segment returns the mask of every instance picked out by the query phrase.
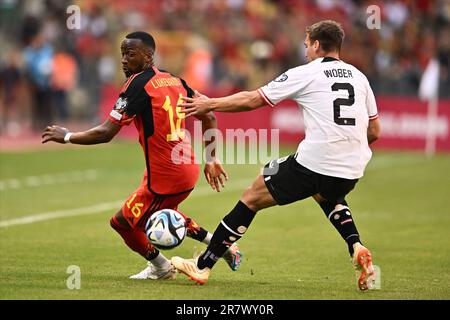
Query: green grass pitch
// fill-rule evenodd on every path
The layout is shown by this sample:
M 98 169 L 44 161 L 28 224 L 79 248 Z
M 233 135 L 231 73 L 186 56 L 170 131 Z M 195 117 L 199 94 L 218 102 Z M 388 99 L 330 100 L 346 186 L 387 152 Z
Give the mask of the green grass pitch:
M 256 299 L 450 299 L 450 207 L 448 203 L 450 183 L 450 155 L 438 155 L 431 160 L 418 153 L 391 153 L 376 151 L 366 173 L 348 199 L 363 241 L 372 251 L 375 264 L 381 268 L 381 290 L 359 293 L 345 244 L 316 204 L 310 199 L 290 205 L 264 210 L 257 216 L 246 235 L 239 243 L 245 256 L 239 272 L 231 272 L 222 260 L 218 263 L 206 285 L 199 287 L 182 275 L 173 281 L 132 281 L 127 277 L 145 268 L 145 261 L 125 246 L 121 239 L 109 226 L 109 220 L 126 198 L 139 185 L 144 169 L 143 155 L 137 144 L 121 142 L 101 146 L 87 147 L 65 146 L 44 147 L 36 152 L 0 153 L 0 299 Z M 231 178 L 221 194 L 209 190 L 202 176 L 195 191 L 179 208 L 212 232 L 221 219 L 234 206 L 243 190 L 259 172 L 259 165 L 225 165 Z M 191 257 L 195 248 L 202 250 L 205 246 L 187 238 L 180 247 L 163 253 L 168 257 L 175 255 Z M 81 271 L 81 289 L 67 289 L 67 267 L 77 265 Z M 43 221 L 16 219 L 45 215 Z M 295 152 L 293 147 L 282 149 L 284 155 Z

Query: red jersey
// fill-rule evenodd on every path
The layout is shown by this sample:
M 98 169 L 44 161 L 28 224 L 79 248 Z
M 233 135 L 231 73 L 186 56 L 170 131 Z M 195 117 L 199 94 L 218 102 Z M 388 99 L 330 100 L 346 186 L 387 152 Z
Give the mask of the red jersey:
M 145 155 L 147 171 L 147 185 L 150 192 L 162 195 L 172 195 L 191 191 L 194 187 L 199 175 L 199 165 L 195 163 L 194 152 L 185 131 L 185 123 L 184 114 L 180 113 L 181 107 L 177 107 L 181 97 L 186 96 L 192 97 L 194 92 L 183 80 L 168 73 L 154 68 L 143 71 L 130 77 L 122 88 L 119 98 L 109 116 L 110 121 L 123 125 L 128 125 L 133 121 L 139 133 L 139 140 Z

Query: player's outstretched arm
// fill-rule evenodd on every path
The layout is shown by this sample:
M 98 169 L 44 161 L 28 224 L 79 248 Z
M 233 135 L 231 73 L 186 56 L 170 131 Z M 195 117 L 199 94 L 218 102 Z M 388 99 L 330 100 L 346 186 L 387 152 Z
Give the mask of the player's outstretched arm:
M 80 132 L 71 132 L 66 128 L 54 125 L 52 126 L 48 126 L 44 131 L 42 135 L 42 143 L 46 143 L 50 141 L 61 143 L 70 143 L 86 145 L 105 143 L 111 141 L 114 136 L 120 131 L 121 127 L 120 125 L 112 122 L 108 119 L 102 124 L 86 131 Z
M 195 115 L 200 115 L 205 114 L 211 111 L 226 112 L 237 112 L 250 111 L 266 105 L 266 103 L 257 90 L 253 91 L 243 91 L 226 97 L 218 98 L 209 98 L 200 94 L 198 96 L 191 98 L 187 97 L 183 97 L 184 102 L 177 105 L 186 108 L 180 111 L 186 114 L 186 116 Z

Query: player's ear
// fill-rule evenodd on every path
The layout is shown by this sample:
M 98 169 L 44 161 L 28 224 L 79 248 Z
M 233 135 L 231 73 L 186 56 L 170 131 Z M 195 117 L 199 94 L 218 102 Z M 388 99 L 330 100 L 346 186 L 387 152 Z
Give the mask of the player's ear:
M 314 50 L 317 51 L 319 50 L 320 46 L 320 42 L 318 40 L 314 40 L 313 45 Z
M 154 54 L 153 50 L 149 50 L 145 52 L 146 59 L 146 63 L 150 63 L 148 64 L 152 65 L 154 64 Z

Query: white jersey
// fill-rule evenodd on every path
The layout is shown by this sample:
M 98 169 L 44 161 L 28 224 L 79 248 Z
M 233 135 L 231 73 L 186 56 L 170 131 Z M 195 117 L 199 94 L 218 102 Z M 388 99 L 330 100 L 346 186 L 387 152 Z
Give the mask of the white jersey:
M 303 166 L 319 174 L 349 179 L 356 179 L 362 177 L 366 166 L 372 155 L 367 138 L 367 130 L 369 121 L 378 117 L 375 97 L 367 79 L 362 72 L 351 65 L 330 57 L 316 59 L 308 64 L 291 69 L 258 90 L 260 94 L 269 105 L 273 106 L 282 100 L 289 99 L 295 100 L 303 109 L 303 114 L 305 130 L 305 138 L 298 146 L 296 157 L 297 162 Z

